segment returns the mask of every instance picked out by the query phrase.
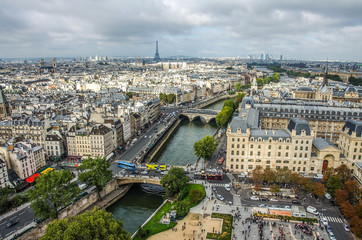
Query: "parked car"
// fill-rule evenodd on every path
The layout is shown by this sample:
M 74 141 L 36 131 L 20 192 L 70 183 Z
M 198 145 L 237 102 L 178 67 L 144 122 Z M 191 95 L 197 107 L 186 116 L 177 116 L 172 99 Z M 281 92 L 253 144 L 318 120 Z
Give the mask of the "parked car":
M 214 186 L 212 186 L 212 190 L 215 191 L 216 191 L 216 187 Z
M 225 188 L 227 191 L 230 191 L 230 186 L 231 185 L 227 184 L 226 183 Z
M 20 221 L 17 220 L 11 220 L 13 221 L 9 221 L 7 224 L 7 228 L 9 228 L 15 225 Z
M 321 221 L 323 224 L 323 225 L 327 226 L 328 225 L 328 221 L 327 221 L 326 217 L 322 217 L 321 220 Z
M 285 209 L 290 209 L 292 208 L 288 205 L 284 206 Z
M 330 239 L 332 240 L 336 240 L 336 239 L 332 231 L 330 231 L 329 234 Z
M 278 202 L 278 199 L 274 198 L 270 198 L 269 201 Z
M 263 201 L 268 201 L 268 199 L 266 198 L 261 197 L 260 200 Z
M 258 204 L 258 207 L 266 207 L 266 205 L 264 204 Z
M 146 170 L 139 172 L 142 174 L 148 174 L 148 171 Z
M 332 230 L 330 226 L 328 225 L 326 225 L 326 228 L 327 232 L 331 232 Z
M 345 230 L 345 231 L 349 232 L 350 230 L 347 224 L 345 223 L 344 222 L 343 226 Z
M 145 135 L 144 138 L 147 138 L 147 135 Z
M 292 200 L 293 205 L 294 204 L 301 205 L 301 202 L 297 200 Z
M 161 171 L 161 174 L 164 175 L 168 173 L 168 171 Z
M 251 200 L 257 200 L 258 202 L 259 198 L 255 196 L 251 196 L 250 199 Z
M 312 206 L 308 206 L 306 209 L 306 211 L 315 215 L 318 215 L 319 213 L 316 208 Z

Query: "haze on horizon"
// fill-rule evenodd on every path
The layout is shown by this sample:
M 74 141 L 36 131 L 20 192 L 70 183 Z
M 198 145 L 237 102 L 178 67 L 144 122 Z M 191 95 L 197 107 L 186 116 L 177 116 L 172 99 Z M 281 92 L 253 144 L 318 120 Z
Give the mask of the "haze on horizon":
M 133 1 L 111 0 L 3 0 L 0 4 L 0 58 L 23 57 L 46 57 L 106 56 L 131 56 L 152 57 L 155 53 L 155 41 L 159 40 L 159 52 L 161 57 L 181 55 L 199 57 L 245 57 L 250 54 L 259 55 L 266 52 L 278 59 L 280 54 L 288 58 L 311 60 L 327 59 L 337 59 L 345 61 L 361 60 L 362 46 L 362 0 L 306 0 L 302 1 L 286 0 L 224 0 L 137 0 Z

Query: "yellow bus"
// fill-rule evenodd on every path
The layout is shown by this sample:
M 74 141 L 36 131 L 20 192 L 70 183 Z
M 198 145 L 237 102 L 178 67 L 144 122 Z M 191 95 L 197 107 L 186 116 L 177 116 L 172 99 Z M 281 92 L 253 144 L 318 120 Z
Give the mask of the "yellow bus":
M 147 170 L 158 170 L 165 171 L 166 169 L 166 165 L 150 164 L 146 164 L 147 168 Z

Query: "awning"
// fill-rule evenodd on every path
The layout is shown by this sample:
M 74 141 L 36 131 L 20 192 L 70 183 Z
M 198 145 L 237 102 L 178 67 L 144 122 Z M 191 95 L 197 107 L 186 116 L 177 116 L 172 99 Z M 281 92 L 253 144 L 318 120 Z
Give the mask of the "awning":
M 26 179 L 26 182 L 31 183 L 33 183 L 35 180 L 35 178 L 40 176 L 39 173 L 36 173 L 34 174 L 30 177 Z
M 108 160 L 115 154 L 113 152 L 109 154 L 106 158 L 106 160 Z

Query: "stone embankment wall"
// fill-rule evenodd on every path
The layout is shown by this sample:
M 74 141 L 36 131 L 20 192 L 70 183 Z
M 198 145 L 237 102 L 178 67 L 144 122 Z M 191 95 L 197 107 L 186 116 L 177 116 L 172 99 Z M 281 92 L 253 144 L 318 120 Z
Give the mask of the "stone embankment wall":
M 104 209 L 108 207 L 117 201 L 125 195 L 133 184 L 125 185 L 119 187 L 117 179 L 114 179 L 108 182 L 100 193 L 102 201 L 98 201 L 98 197 L 97 192 L 93 192 L 89 194 L 82 198 L 74 204 L 70 205 L 59 212 L 58 217 L 59 219 L 68 217 L 72 217 L 82 213 L 87 210 L 91 210 L 95 207 L 98 207 L 100 209 Z M 44 235 L 47 225 L 53 221 L 49 220 L 38 225 L 23 235 L 17 238 L 23 240 L 29 240 L 38 239 Z

